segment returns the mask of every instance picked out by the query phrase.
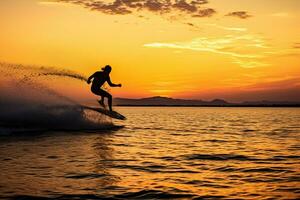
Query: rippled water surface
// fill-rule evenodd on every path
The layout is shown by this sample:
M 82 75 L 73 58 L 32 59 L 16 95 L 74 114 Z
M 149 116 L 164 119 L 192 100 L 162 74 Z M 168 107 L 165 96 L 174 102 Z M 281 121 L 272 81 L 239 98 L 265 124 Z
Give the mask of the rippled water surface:
M 118 199 L 228 199 L 293 199 L 300 198 L 300 108 L 169 108 L 119 107 L 116 109 L 129 118 L 124 122 L 115 122 L 126 127 L 111 131 L 80 131 L 72 132 L 54 131 L 41 134 L 34 134 L 25 132 L 16 136 L 0 136 L 0 197 L 31 199 L 35 197 L 65 199 L 103 199 L 107 198 Z

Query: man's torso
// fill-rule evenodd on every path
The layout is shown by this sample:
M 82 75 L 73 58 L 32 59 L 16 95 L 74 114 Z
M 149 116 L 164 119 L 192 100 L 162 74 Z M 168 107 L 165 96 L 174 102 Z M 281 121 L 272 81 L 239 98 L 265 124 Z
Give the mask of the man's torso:
M 98 89 L 99 88 L 107 81 L 108 77 L 105 73 L 101 72 L 96 72 L 94 76 L 92 84 L 92 88 Z

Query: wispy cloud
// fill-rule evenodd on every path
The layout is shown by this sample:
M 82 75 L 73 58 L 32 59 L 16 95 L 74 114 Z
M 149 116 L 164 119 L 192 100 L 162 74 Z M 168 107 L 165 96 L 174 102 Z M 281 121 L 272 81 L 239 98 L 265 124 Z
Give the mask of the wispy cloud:
M 295 42 L 297 43 L 294 43 L 292 47 L 295 49 L 300 49 L 300 42 Z
M 144 11 L 148 11 L 159 14 L 166 14 L 171 13 L 175 14 L 177 12 L 183 13 L 192 17 L 210 17 L 217 12 L 212 8 L 204 7 L 203 4 L 208 4 L 208 0 L 114 0 L 109 2 L 102 0 L 55 0 L 58 2 L 62 2 L 75 4 L 80 5 L 91 10 L 99 11 L 103 13 L 114 15 L 116 14 L 121 15 L 129 14 Z
M 290 16 L 290 14 L 286 12 L 279 12 L 271 14 L 271 16 L 276 17 L 281 17 L 285 18 Z
M 192 15 L 192 17 L 212 17 L 215 13 L 216 15 L 216 11 L 214 9 L 210 8 L 206 8 L 204 9 L 200 9 L 197 13 Z
M 299 86 L 300 82 L 299 76 L 288 77 L 284 77 L 284 76 L 282 77 L 270 78 L 268 81 L 268 78 L 265 82 L 253 84 L 246 87 L 249 90 L 258 90 L 277 89 L 281 89 L 297 87 Z
M 262 61 L 259 60 L 261 59 L 250 59 L 242 58 L 244 59 L 237 58 L 233 58 L 233 63 L 237 64 L 245 68 L 252 68 L 261 67 L 270 66 L 270 64 Z
M 213 98 L 217 97 L 231 101 L 241 102 L 244 101 L 260 101 L 264 100 L 275 101 L 300 101 L 300 76 L 283 76 L 271 77 L 265 74 L 263 77 L 256 78 L 251 76 L 245 79 L 245 77 L 241 74 L 234 78 L 228 79 L 223 81 L 222 87 L 210 88 L 206 90 L 200 91 L 201 98 L 206 97 Z M 199 90 L 194 92 L 194 96 L 199 95 Z M 226 87 L 223 86 L 226 85 Z
M 251 17 L 253 16 L 247 13 L 249 12 L 243 11 L 234 11 L 236 12 L 231 12 L 226 15 L 226 16 L 237 17 L 241 19 L 246 19 Z
M 247 28 L 237 27 L 232 27 L 222 26 L 217 24 L 209 23 L 210 24 L 205 24 L 205 25 L 221 29 L 229 31 L 245 32 L 247 31 Z
M 144 45 L 145 47 L 160 48 L 168 48 L 198 51 L 215 53 L 224 55 L 232 58 L 233 62 L 243 67 L 248 68 L 266 66 L 269 64 L 262 61 L 267 55 L 267 52 L 269 52 L 269 48 L 264 39 L 257 35 L 246 34 L 238 36 L 236 35 L 228 35 L 221 38 L 212 38 L 202 37 L 196 38 L 190 41 L 182 42 L 177 42 L 163 43 L 159 42 L 149 43 Z
M 59 2 L 55 0 L 52 1 L 48 0 L 42 0 L 44 1 L 40 1 L 36 2 L 40 5 L 51 6 L 63 6 L 67 4 L 65 3 Z

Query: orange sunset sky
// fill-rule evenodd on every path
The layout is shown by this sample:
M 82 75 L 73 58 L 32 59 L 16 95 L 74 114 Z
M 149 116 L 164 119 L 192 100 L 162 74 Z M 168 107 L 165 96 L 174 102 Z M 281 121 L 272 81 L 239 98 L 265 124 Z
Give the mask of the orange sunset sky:
M 300 101 L 300 0 L 154 0 L 13 0 L 0 0 L 0 62 L 25 64 L 23 65 L 51 66 L 75 71 L 87 76 L 106 64 L 110 64 L 113 68 L 111 78 L 113 82 L 123 84 L 123 88 L 114 88 L 110 90 L 114 96 L 134 98 L 153 96 L 166 96 L 178 98 L 188 98 L 210 100 L 216 98 L 221 98 L 231 101 L 260 100 L 279 100 Z

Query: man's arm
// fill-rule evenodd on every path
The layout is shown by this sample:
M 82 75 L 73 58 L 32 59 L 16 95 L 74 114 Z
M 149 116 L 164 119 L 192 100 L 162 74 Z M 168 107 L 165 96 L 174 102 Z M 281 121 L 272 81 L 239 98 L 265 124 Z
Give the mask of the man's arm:
M 111 82 L 110 77 L 108 77 L 107 83 L 112 87 L 120 87 L 123 85 L 119 84 L 115 84 Z
M 95 74 L 96 73 L 93 74 L 88 78 L 87 83 L 90 84 L 91 83 L 91 79 L 94 78 Z

